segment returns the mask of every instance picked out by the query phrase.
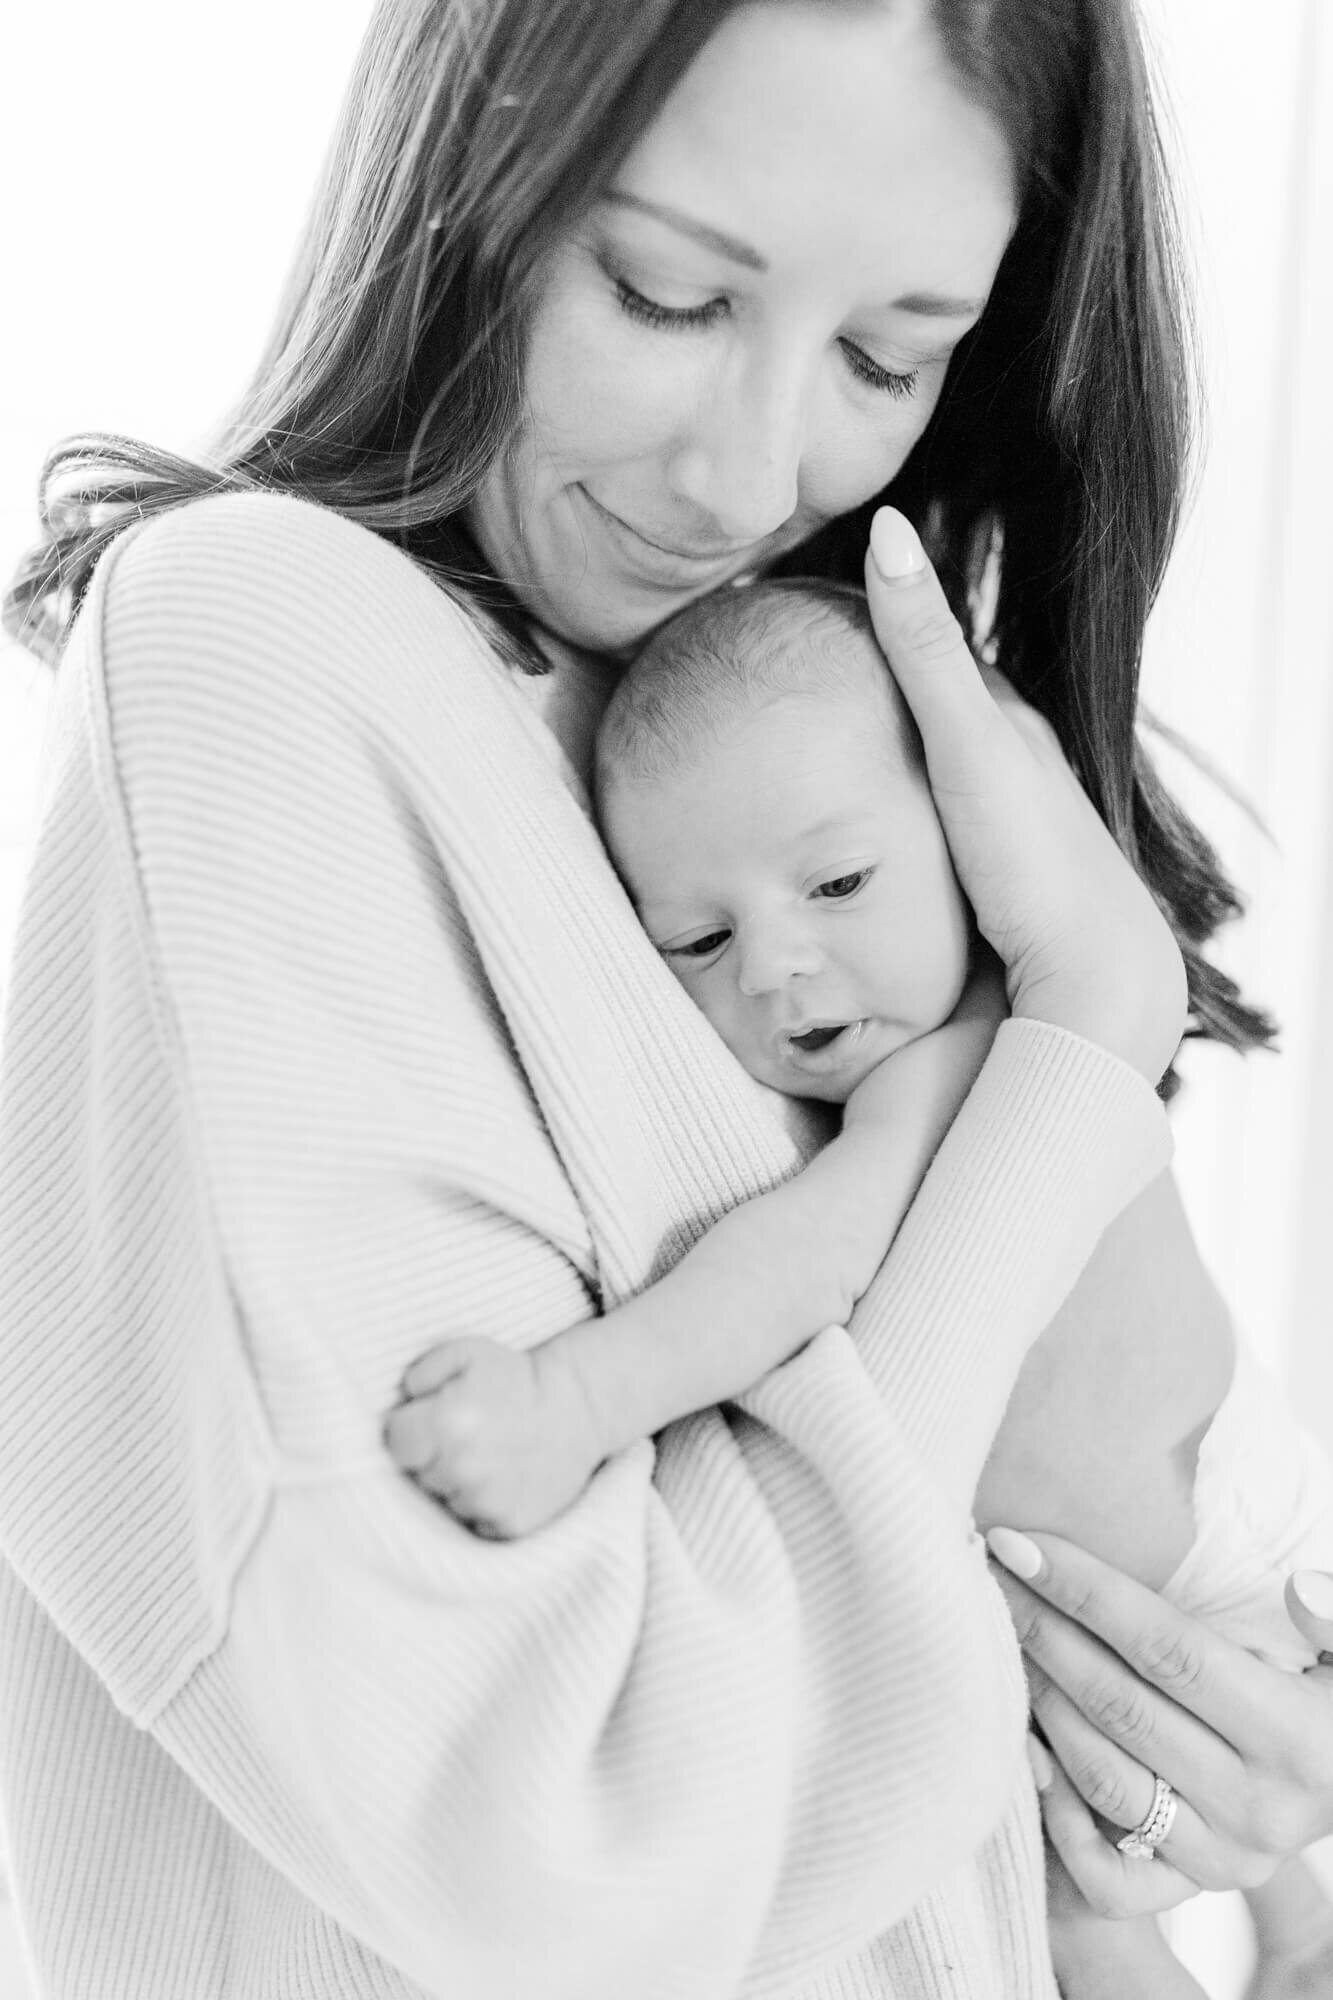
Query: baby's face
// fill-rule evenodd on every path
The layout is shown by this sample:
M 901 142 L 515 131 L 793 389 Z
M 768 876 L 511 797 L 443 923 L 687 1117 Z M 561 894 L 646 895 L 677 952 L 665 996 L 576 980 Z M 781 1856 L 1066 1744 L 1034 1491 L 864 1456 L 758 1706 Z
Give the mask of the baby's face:
M 612 780 L 603 797 L 604 828 L 646 930 L 691 996 L 750 1074 L 790 1095 L 842 1103 L 867 1072 L 893 1050 L 941 1024 L 952 1013 L 966 980 L 971 925 L 923 774 L 906 765 L 877 706 L 868 699 L 784 695 L 723 725 L 718 736 L 679 770 L 651 780 Z

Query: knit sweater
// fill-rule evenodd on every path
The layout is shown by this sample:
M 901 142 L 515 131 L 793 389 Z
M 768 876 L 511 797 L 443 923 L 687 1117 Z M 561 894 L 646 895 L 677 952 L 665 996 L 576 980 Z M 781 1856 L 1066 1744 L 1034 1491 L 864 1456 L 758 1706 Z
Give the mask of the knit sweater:
M 392 1468 L 379 1434 L 404 1364 L 444 1335 L 473 1332 L 526 1346 L 644 1286 L 729 1207 L 800 1169 L 819 1134 L 739 1068 L 650 948 L 539 722 L 465 610 L 386 542 L 324 510 L 276 496 L 220 496 L 125 533 L 103 560 L 61 672 L 44 802 L 12 970 L 0 1115 L 0 1609 L 4 1641 L 0 1784 L 16 1896 L 40 1994 L 70 2000 L 944 2000 L 1037 2000 L 1051 1992 L 1016 1650 L 969 1515 L 972 1489 L 1019 1365 L 1108 1222 L 1165 1164 L 1170 1142 L 1156 1096 L 1127 1066 L 1059 1029 L 1008 1022 L 851 1327 L 829 1329 L 747 1395 L 622 1453 L 557 1522 L 512 1545 L 478 1541 Z

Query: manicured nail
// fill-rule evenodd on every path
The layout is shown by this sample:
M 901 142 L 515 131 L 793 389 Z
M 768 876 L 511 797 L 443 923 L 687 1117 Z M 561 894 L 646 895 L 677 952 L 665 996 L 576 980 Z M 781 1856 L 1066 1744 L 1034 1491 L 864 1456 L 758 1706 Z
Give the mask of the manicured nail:
M 891 583 L 908 581 L 923 569 L 925 559 L 921 544 L 915 530 L 902 514 L 891 508 L 880 508 L 873 518 L 870 531 L 870 547 L 875 566 L 884 580 Z
M 1326 1572 L 1309 1569 L 1295 1571 L 1291 1577 L 1292 1590 L 1306 1610 L 1321 1620 L 1333 1622 L 1333 1578 Z
M 1030 1580 L 1038 1576 L 1043 1566 L 1043 1558 L 1037 1545 L 1025 1535 L 1006 1527 L 995 1527 L 988 1532 L 986 1539 L 990 1553 L 1005 1567 L 1021 1579 Z
M 1036 1787 L 1039 1792 L 1048 1789 L 1053 1781 L 1054 1772 L 1052 1760 L 1045 1746 L 1038 1738 L 1030 1734 L 1026 1737 L 1026 1751 Z

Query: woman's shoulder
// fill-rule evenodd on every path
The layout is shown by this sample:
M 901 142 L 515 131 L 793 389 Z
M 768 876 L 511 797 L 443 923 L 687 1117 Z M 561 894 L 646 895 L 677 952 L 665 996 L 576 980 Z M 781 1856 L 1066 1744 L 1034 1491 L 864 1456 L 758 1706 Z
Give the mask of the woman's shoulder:
M 183 587 L 204 591 L 222 587 L 231 602 L 238 598 L 314 606 L 332 589 L 336 603 L 367 584 L 397 592 L 423 587 L 464 618 L 464 606 L 438 589 L 415 562 L 383 536 L 334 509 L 292 493 L 252 490 L 213 492 L 174 506 L 128 527 L 111 546 L 100 567 L 123 583 L 148 568 L 171 565 Z
M 81 624 L 88 628 L 109 694 L 177 697 L 195 683 L 206 683 L 213 697 L 234 710 L 258 707 L 263 713 L 308 700 L 365 714 L 391 700 L 413 658 L 438 664 L 459 651 L 494 662 L 484 632 L 462 603 L 380 535 L 322 505 L 276 493 L 221 493 L 194 500 L 127 529 L 103 556 Z M 396 676 L 386 669 L 390 654 L 401 663 Z

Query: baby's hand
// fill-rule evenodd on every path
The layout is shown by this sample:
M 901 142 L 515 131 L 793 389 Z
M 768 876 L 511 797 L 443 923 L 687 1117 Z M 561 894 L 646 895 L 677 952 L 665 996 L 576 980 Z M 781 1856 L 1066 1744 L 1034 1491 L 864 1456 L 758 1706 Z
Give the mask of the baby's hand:
M 578 1496 L 604 1455 L 575 1371 L 564 1363 L 558 1340 L 521 1353 L 480 1337 L 443 1342 L 413 1363 L 403 1378 L 404 1400 L 389 1414 L 384 1438 L 393 1460 L 478 1534 L 500 1540 L 523 1535 L 545 1524 Z

